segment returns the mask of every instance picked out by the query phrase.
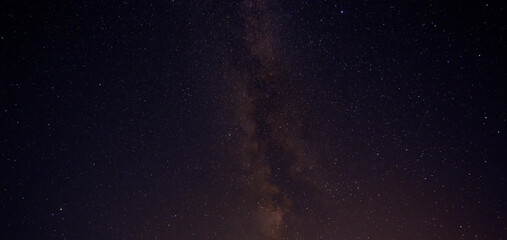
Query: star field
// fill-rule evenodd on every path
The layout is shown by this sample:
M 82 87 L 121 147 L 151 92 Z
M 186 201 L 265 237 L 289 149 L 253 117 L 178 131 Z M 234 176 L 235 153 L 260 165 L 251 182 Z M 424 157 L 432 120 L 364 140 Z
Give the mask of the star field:
M 1 4 L 0 59 L 0 239 L 14 239 L 307 240 L 366 239 L 507 239 L 506 144 L 505 61 L 505 4 L 500 2 L 370 1 L 279 1 L 257 0 L 223 1 L 176 1 L 75 1 L 62 3 L 9 1 Z

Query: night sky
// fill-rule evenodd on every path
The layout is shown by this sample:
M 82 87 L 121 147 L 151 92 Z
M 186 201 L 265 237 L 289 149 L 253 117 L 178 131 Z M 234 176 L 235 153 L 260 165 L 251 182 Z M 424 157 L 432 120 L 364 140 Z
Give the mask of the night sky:
M 10 0 L 0 3 L 0 239 L 63 239 L 238 240 L 447 239 L 507 239 L 507 180 L 506 23 L 500 19 L 507 14 L 505 2 L 473 1 L 285 1 L 267 0 L 63 1 L 59 4 Z

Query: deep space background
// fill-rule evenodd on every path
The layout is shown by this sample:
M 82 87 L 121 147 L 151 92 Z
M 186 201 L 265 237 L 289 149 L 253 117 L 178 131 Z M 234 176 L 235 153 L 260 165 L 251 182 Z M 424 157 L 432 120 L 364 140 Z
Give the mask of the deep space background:
M 0 4 L 0 239 L 141 239 L 208 240 L 465 239 L 507 239 L 506 44 L 505 1 L 285 1 L 269 0 L 61 1 L 7 1 Z

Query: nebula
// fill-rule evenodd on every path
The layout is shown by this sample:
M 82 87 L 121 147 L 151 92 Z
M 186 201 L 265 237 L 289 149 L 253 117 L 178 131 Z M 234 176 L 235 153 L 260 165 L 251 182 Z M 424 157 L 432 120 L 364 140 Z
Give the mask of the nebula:
M 276 14 L 272 7 L 272 2 L 250 0 L 242 1 L 240 13 L 244 21 L 244 41 L 248 49 L 249 57 L 249 65 L 246 71 L 234 69 L 242 73 L 237 79 L 240 90 L 238 97 L 237 114 L 245 137 L 241 146 L 243 165 L 247 186 L 249 193 L 255 204 L 252 214 L 251 239 L 268 239 L 273 240 L 282 239 L 289 234 L 286 230 L 290 224 L 291 202 L 291 195 L 285 188 L 306 165 L 301 157 L 305 154 L 301 143 L 294 139 L 300 139 L 301 126 L 296 123 L 299 112 L 295 105 L 293 90 L 290 86 L 290 82 L 285 76 L 290 74 L 281 61 L 280 52 L 281 39 L 277 34 Z

